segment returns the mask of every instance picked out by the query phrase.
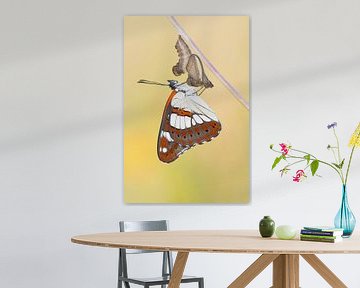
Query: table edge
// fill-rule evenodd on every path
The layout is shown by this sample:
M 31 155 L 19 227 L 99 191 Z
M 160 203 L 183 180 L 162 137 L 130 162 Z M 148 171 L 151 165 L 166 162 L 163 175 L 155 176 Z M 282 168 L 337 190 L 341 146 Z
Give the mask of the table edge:
M 355 251 L 349 251 L 345 250 L 341 251 L 317 250 L 308 250 L 304 251 L 300 250 L 276 250 L 272 251 L 259 249 L 223 249 L 215 248 L 217 249 L 194 248 L 188 249 L 179 247 L 163 246 L 142 245 L 136 244 L 116 244 L 85 240 L 76 239 L 82 235 L 71 237 L 71 242 L 75 244 L 85 245 L 89 246 L 105 248 L 126 249 L 137 249 L 141 250 L 162 251 L 180 252 L 213 253 L 221 253 L 244 254 L 291 254 L 295 255 L 310 254 L 360 254 L 360 249 Z M 336 245 L 336 243 L 324 243 L 330 245 Z

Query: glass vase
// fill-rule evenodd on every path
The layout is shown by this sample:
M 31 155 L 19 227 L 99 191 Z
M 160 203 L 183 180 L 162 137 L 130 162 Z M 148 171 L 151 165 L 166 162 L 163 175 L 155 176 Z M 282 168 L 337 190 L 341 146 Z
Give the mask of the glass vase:
M 340 208 L 334 220 L 334 224 L 336 228 L 342 228 L 343 230 L 343 237 L 350 237 L 355 227 L 356 221 L 355 217 L 350 208 L 348 202 L 347 192 L 347 188 L 346 185 L 343 185 L 342 190 L 342 199 Z

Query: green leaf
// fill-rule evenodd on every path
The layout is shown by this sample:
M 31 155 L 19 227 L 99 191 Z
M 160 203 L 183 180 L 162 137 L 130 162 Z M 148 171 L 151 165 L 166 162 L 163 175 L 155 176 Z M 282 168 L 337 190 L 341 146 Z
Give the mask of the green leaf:
M 344 164 L 345 160 L 346 159 L 343 159 L 339 166 L 340 168 L 341 170 Z
M 270 147 L 270 149 L 273 149 L 274 144 L 271 144 Z
M 344 164 L 345 159 L 343 159 L 340 164 L 334 163 L 330 163 L 332 164 L 339 169 L 343 169 L 342 168 Z
M 273 163 L 271 170 L 273 170 L 281 160 L 282 158 L 282 156 L 278 156 L 280 157 L 276 157 Z
M 317 160 L 313 160 L 310 165 L 311 170 L 312 174 L 313 177 L 318 169 L 319 165 L 319 161 Z
M 304 156 L 304 160 L 305 158 L 307 160 L 307 164 L 309 164 L 310 160 L 310 155 L 308 154 Z
M 332 164 L 339 169 L 341 169 L 340 165 L 336 164 L 338 163 L 333 163 L 332 161 L 331 165 Z

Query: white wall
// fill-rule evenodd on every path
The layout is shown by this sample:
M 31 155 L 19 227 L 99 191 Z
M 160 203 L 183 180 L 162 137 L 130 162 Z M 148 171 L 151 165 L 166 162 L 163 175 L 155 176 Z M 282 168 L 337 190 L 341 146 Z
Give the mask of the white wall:
M 170 219 L 173 229 L 189 229 L 256 228 L 262 215 L 272 215 L 278 224 L 291 224 L 298 227 L 308 223 L 331 224 L 340 202 L 340 182 L 329 170 L 321 170 L 322 178 L 296 184 L 269 171 L 274 156 L 268 149 L 268 144 L 288 141 L 327 157 L 326 145 L 332 138 L 325 127 L 328 122 L 337 121 L 344 148 L 349 136 L 359 120 L 360 62 L 359 12 L 360 2 L 356 0 L 319 1 L 253 1 L 133 1 L 107 0 L 18 1 L 4 0 L 0 12 L 0 287 L 62 287 L 116 287 L 117 250 L 79 246 L 70 243 L 70 236 L 78 234 L 117 230 L 117 221 L 121 219 Z M 124 205 L 122 198 L 122 17 L 134 14 L 235 14 L 251 16 L 252 134 L 252 200 L 250 205 Z M 206 276 L 206 287 L 213 288 L 225 287 L 258 256 L 252 255 L 191 254 L 186 272 Z M 355 271 L 360 256 L 355 255 L 321 256 L 350 287 L 360 287 L 360 280 Z M 360 214 L 360 185 L 358 178 L 360 167 L 359 151 L 355 157 L 349 188 L 351 205 L 358 218 Z M 301 261 L 301 287 L 327 287 L 326 283 Z M 268 269 L 248 287 L 270 287 L 271 270 Z

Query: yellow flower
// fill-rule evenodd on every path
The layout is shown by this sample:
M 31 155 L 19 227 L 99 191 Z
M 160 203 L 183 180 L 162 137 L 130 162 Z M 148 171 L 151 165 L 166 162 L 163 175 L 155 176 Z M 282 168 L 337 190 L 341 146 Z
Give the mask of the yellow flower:
M 360 147 L 360 121 L 356 129 L 352 135 L 349 143 L 349 147 L 350 146 L 354 147 L 352 146 Z

